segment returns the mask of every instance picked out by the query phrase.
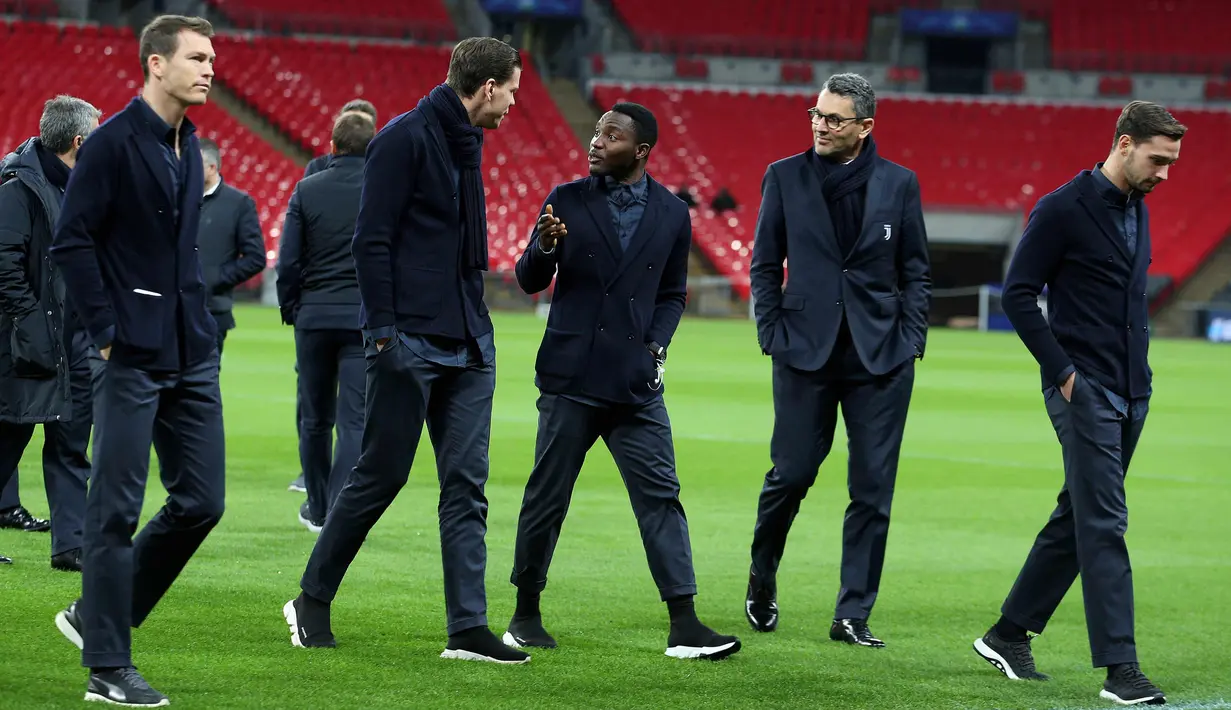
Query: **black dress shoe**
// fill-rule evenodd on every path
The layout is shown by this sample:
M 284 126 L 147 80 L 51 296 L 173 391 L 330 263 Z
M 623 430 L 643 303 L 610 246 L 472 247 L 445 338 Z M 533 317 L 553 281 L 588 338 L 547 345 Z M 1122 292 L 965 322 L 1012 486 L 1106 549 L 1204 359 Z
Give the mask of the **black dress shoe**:
M 853 645 L 878 648 L 884 647 L 885 643 L 870 632 L 866 620 L 858 619 L 835 619 L 831 627 L 830 634 L 830 639 Z
M 772 580 L 761 580 L 751 573 L 745 603 L 745 615 L 753 629 L 760 632 L 771 632 L 775 630 L 778 622 L 778 607 L 776 601 L 776 586 Z
M 81 549 L 77 548 L 55 555 L 51 556 L 51 567 L 55 570 L 70 572 L 82 572 L 81 555 Z
M 46 532 L 50 530 L 50 521 L 34 518 L 23 506 L 0 511 L 0 529 L 11 529 L 29 532 Z

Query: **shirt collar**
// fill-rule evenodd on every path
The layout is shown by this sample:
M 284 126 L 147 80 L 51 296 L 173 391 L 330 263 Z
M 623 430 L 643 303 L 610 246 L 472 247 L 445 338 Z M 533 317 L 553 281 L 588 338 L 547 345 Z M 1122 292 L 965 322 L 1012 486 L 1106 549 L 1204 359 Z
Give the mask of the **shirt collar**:
M 155 137 L 169 145 L 175 145 L 175 130 L 165 122 L 139 94 L 137 98 L 142 111 L 143 116 Z M 183 144 L 189 135 L 195 132 L 195 125 L 185 116 L 181 123 L 179 135 L 180 140 Z
M 604 177 L 604 181 L 609 192 L 620 187 L 625 187 L 629 188 L 635 202 L 645 202 L 648 185 L 647 175 L 643 173 L 640 179 L 634 183 L 628 184 L 621 183 L 613 178 L 609 175 Z
M 223 183 L 221 176 L 220 176 L 218 181 L 211 187 L 204 191 L 204 197 L 208 197 L 212 195 L 218 191 L 221 187 Z
M 1121 207 L 1131 204 L 1142 199 L 1144 194 L 1131 188 L 1127 195 L 1119 188 L 1102 172 L 1103 162 L 1098 162 L 1092 172 L 1100 196 L 1110 204 Z

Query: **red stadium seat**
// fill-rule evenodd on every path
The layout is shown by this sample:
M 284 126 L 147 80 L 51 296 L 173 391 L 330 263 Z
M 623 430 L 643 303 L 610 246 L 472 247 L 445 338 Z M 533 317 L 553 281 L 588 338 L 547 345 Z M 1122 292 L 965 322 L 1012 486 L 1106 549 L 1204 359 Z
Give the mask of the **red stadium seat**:
M 335 0 L 209 0 L 228 18 L 242 28 L 293 32 L 402 38 L 412 37 L 433 41 L 450 41 L 456 38 L 456 31 L 445 4 L 440 0 L 366 0 L 361 3 L 346 3 Z
M 1049 17 L 1054 67 L 1063 69 L 1107 71 L 1222 74 L 1231 68 L 1231 46 L 1227 39 L 1231 18 L 1231 4 L 1222 0 L 1144 0 L 1129 7 L 1119 0 L 1050 0 Z
M 1107 156 L 1120 106 L 1074 106 L 917 97 L 880 99 L 875 132 L 881 154 L 914 170 L 919 175 L 925 206 L 933 208 L 988 209 L 1027 213 L 1039 198 Z M 705 207 L 695 211 L 694 236 L 699 247 L 742 294 L 747 294 L 747 276 L 762 179 L 769 162 L 806 150 L 811 145 L 806 109 L 814 102 L 813 95 L 598 86 L 595 97 L 603 105 L 627 98 L 653 109 L 660 121 L 660 140 L 650 169 L 656 178 L 673 188 L 688 185 L 702 206 L 722 187 L 728 187 L 740 205 L 735 211 L 716 215 Z M 1222 137 L 1231 133 L 1231 111 L 1176 110 L 1176 117 L 1191 128 L 1180 158 L 1167 183 L 1149 197 L 1154 255 L 1151 272 L 1183 281 L 1211 253 L 1231 227 L 1231 214 L 1215 208 L 1231 186 L 1219 148 Z M 946 135 L 962 138 L 937 140 L 934 127 L 943 124 Z

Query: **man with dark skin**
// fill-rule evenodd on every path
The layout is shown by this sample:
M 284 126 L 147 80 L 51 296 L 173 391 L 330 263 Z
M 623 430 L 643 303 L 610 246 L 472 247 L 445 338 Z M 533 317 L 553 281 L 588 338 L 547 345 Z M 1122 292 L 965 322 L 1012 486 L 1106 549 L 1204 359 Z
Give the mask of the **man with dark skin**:
M 653 577 L 670 614 L 667 657 L 721 659 L 740 650 L 738 638 L 718 634 L 697 619 L 693 603 L 696 588 L 687 523 L 679 496 L 670 423 L 662 396 L 665 353 L 679 324 L 685 305 L 691 222 L 687 205 L 646 173 L 646 163 L 658 136 L 654 114 L 638 104 L 619 103 L 599 119 L 589 150 L 590 177 L 557 186 L 548 197 L 533 236 L 516 266 L 517 281 L 526 294 L 540 293 L 556 282 L 546 329 L 536 361 L 539 420 L 534 466 L 527 484 L 519 520 L 512 583 L 518 588 L 516 610 L 503 641 L 511 646 L 554 648 L 557 642 L 543 627 L 538 601 L 575 483 L 587 453 L 600 437 L 605 441 L 627 486 Z

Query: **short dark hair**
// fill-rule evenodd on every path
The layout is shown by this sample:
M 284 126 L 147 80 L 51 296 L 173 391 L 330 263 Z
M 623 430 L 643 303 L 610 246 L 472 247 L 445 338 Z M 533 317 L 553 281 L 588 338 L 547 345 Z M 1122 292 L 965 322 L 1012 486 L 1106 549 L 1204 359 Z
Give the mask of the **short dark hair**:
M 217 142 L 210 138 L 203 137 L 199 139 L 199 146 L 205 162 L 208 163 L 212 162 L 221 171 L 220 148 Z
M 365 115 L 352 114 L 343 115 L 336 119 L 332 133 L 332 139 L 334 146 L 334 155 L 363 155 L 375 134 L 375 124 Z
M 492 79 L 502 85 L 511 78 L 515 70 L 523 66 L 518 50 L 503 41 L 489 37 L 472 37 L 461 41 L 453 48 L 445 83 L 462 97 L 473 96 L 487 80 Z
M 374 105 L 368 100 L 355 98 L 349 101 L 342 106 L 338 113 L 339 117 L 342 113 L 357 112 L 365 114 L 371 117 L 374 124 L 377 120 L 377 111 Z
M 149 22 L 142 30 L 139 43 L 139 53 L 144 79 L 149 80 L 149 58 L 153 55 L 160 55 L 168 58 L 174 55 L 178 47 L 179 33 L 184 29 L 211 38 L 215 35 L 211 23 L 201 17 L 190 17 L 179 15 L 161 15 Z
M 647 108 L 640 104 L 629 102 L 619 102 L 612 106 L 611 111 L 625 115 L 632 120 L 638 143 L 646 143 L 652 148 L 656 145 L 658 134 L 658 125 L 654 114 Z
M 1135 100 L 1125 105 L 1116 123 L 1113 145 L 1118 144 L 1120 136 L 1128 135 L 1135 145 L 1145 142 L 1157 136 L 1163 136 L 1175 140 L 1181 139 L 1186 133 L 1187 127 L 1174 118 L 1163 106 L 1149 101 Z
M 866 78 L 857 73 L 844 73 L 834 74 L 827 79 L 822 88 L 831 94 L 850 99 L 857 117 L 862 118 L 875 118 L 876 108 L 876 97 L 875 92 L 870 83 Z

